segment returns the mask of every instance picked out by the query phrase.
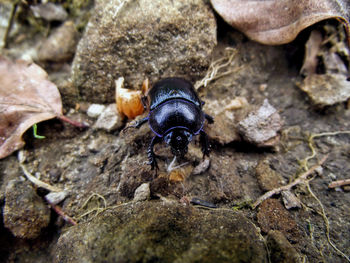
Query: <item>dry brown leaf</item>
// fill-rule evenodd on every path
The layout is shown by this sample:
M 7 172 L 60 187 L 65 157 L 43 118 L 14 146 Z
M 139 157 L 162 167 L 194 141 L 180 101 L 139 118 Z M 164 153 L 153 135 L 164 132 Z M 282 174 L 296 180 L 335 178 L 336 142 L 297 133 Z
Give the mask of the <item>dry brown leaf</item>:
M 211 0 L 213 7 L 223 18 L 227 22 L 234 27 L 243 32 L 251 39 L 264 44 L 275 45 L 288 43 L 294 39 L 300 31 L 309 26 L 325 19 L 336 18 L 344 21 L 347 27 L 349 33 L 349 20 L 350 6 L 349 1 L 343 0 L 301 0 L 297 1 L 283 0 L 216 0 Z
M 56 117 L 62 117 L 62 104 L 60 95 L 56 85 L 49 81 L 47 73 L 36 64 L 24 61 L 16 61 L 15 63 L 5 58 L 0 56 L 0 159 L 7 156 L 24 145 L 22 138 L 22 134 L 29 128 L 36 123 Z

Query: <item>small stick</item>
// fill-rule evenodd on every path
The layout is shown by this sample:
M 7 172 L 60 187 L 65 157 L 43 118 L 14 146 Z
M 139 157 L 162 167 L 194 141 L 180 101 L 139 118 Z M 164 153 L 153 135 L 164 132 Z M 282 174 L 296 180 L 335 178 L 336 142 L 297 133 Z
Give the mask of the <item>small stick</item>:
M 76 127 L 81 128 L 88 128 L 89 126 L 88 124 L 79 122 L 77 121 L 72 120 L 67 117 L 63 115 L 61 115 L 56 117 L 63 121 L 64 121 Z
M 305 182 L 305 181 L 310 174 L 311 174 L 325 162 L 328 156 L 328 154 L 321 159 L 319 163 L 315 165 L 308 170 L 297 178 L 297 179 L 292 182 L 288 184 L 272 190 L 267 192 L 256 200 L 252 206 L 253 210 L 254 209 L 258 206 L 265 200 L 273 196 L 274 195 L 281 193 L 283 191 L 289 190 L 293 187 L 301 183 Z
M 334 188 L 343 186 L 348 185 L 350 185 L 350 179 L 346 179 L 342 180 L 338 180 L 333 182 L 328 185 L 329 188 Z
M 38 179 L 32 175 L 30 173 L 25 167 L 23 164 L 20 164 L 21 169 L 22 167 L 23 172 L 29 181 L 30 181 L 37 186 L 48 190 L 51 191 L 55 192 L 59 192 L 63 191 L 61 189 L 46 183 Z
M 15 3 L 13 7 L 12 8 L 9 21 L 6 30 L 3 41 L 4 41 L 4 48 L 8 48 L 8 40 L 11 29 L 12 28 L 15 17 L 16 11 L 17 11 L 18 3 Z
M 64 219 L 64 220 L 73 225 L 77 225 L 77 222 L 72 218 L 65 213 L 59 206 L 49 203 L 50 207 L 60 216 Z

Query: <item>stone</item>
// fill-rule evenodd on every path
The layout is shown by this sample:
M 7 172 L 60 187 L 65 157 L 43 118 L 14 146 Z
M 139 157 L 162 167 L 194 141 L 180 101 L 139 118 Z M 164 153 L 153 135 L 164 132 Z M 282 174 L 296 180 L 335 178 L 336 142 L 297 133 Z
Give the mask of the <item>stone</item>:
M 281 196 L 282 194 L 282 198 L 285 208 L 289 209 L 294 208 L 301 208 L 301 202 L 292 192 L 287 190 L 288 191 L 282 191 Z
M 45 194 L 45 199 L 52 205 L 56 205 L 63 201 L 68 195 L 69 194 L 65 191 L 60 191 L 62 192 L 52 192 L 46 195 Z
M 150 184 L 148 183 L 144 183 L 140 185 L 135 191 L 133 202 L 134 200 L 135 202 L 148 200 L 150 197 Z
M 102 129 L 107 131 L 110 132 L 122 127 L 123 123 L 122 117 L 119 114 L 116 109 L 116 105 L 114 104 L 109 104 L 105 109 L 100 115 L 93 127 L 97 129 Z
M 283 233 L 289 240 L 293 240 L 295 241 L 299 240 L 301 236 L 301 232 L 298 227 L 297 223 L 289 212 L 277 199 L 270 198 L 262 202 L 259 208 L 257 215 L 258 223 L 263 233 L 267 233 L 271 230 L 277 230 Z
M 192 206 L 184 206 L 178 202 L 154 201 L 147 201 L 127 204 L 103 213 L 86 223 L 80 223 L 76 227 L 68 228 L 60 237 L 52 252 L 55 256 L 54 261 L 62 263 L 69 262 L 73 263 L 78 262 L 175 262 L 242 262 L 261 263 L 268 262 L 267 252 L 265 247 L 263 238 L 253 223 L 240 213 L 234 213 L 230 211 L 210 210 L 197 209 Z
M 78 33 L 73 22 L 71 21 L 67 21 L 61 26 L 52 32 L 50 36 L 46 39 L 43 42 L 39 47 L 38 54 L 38 58 L 40 61 L 57 62 L 62 62 L 71 60 L 73 58 L 78 40 Z
M 96 118 L 103 112 L 106 107 L 104 105 L 98 104 L 91 104 L 88 109 L 87 111 L 87 115 L 92 118 Z
M 3 219 L 5 227 L 9 229 L 13 235 L 20 238 L 31 239 L 37 238 L 40 234 L 42 229 L 48 226 L 50 219 L 50 209 L 36 193 L 32 187 L 27 181 L 22 181 L 17 179 L 13 179 L 7 184 L 5 194 L 5 204 L 3 212 Z
M 322 108 L 328 106 L 347 101 L 350 97 L 350 83 L 347 79 L 347 75 L 336 73 L 318 74 L 311 75 L 305 78 L 302 84 L 299 85 L 300 89 L 307 93 L 313 103 L 317 106 Z
M 60 4 L 56 4 L 49 2 L 45 3 L 36 5 L 31 5 L 30 8 L 32 11 L 35 17 L 40 18 L 42 18 L 48 21 L 63 21 L 67 19 L 68 15 L 68 14 L 64 8 Z
M 98 103 L 112 102 L 114 98 L 114 81 L 119 76 L 125 77 L 126 88 L 141 87 L 143 80 L 148 77 L 152 84 L 161 77 L 177 76 L 184 77 L 193 82 L 203 77 L 210 63 L 211 53 L 217 42 L 216 37 L 216 22 L 211 7 L 203 0 L 180 1 L 176 0 L 134 0 L 130 1 L 112 0 L 98 0 L 96 4 L 93 14 L 86 28 L 84 35 L 79 43 L 72 67 L 72 80 L 79 89 L 83 100 Z
M 204 106 L 203 110 L 214 118 L 214 124 L 205 126 L 205 130 L 210 138 L 217 141 L 221 144 L 227 144 L 233 141 L 240 141 L 240 136 L 237 127 L 237 123 L 239 122 L 246 112 L 251 107 L 245 97 L 236 97 L 234 98 L 230 98 L 223 100 L 212 100 L 207 102 Z
M 270 167 L 268 159 L 264 159 L 259 162 L 256 168 L 256 173 L 259 186 L 263 191 L 269 191 L 279 187 L 283 185 L 283 179 L 280 174 L 279 174 L 274 170 Z
M 273 140 L 279 137 L 278 134 L 279 131 L 282 127 L 282 120 L 277 110 L 265 99 L 262 106 L 256 110 L 251 112 L 246 118 L 239 122 L 238 129 L 243 138 L 247 141 L 258 146 L 272 146 L 276 144 L 278 140 Z
M 273 230 L 268 233 L 267 238 L 267 244 L 269 248 L 271 262 L 297 263 L 302 262 L 302 259 L 296 250 L 290 243 L 287 239 L 283 234 L 282 232 L 275 230 Z

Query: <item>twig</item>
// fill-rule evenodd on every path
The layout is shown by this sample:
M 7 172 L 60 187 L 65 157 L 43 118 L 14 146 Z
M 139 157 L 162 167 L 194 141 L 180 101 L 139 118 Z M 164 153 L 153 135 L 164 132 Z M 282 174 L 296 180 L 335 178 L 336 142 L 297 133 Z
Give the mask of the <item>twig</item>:
M 350 185 L 350 179 L 346 179 L 342 180 L 338 180 L 333 182 L 328 185 L 329 188 L 334 188 L 343 186 L 348 185 Z
M 23 172 L 29 181 L 31 181 L 31 182 L 39 187 L 46 189 L 50 191 L 56 192 L 60 192 L 63 191 L 59 188 L 46 183 L 38 179 L 32 175 L 30 173 L 25 167 L 23 164 L 20 164 L 21 169 L 22 167 Z
M 73 225 L 77 225 L 77 222 L 72 218 L 65 213 L 59 206 L 49 203 L 50 207 L 60 216 L 66 221 Z
M 269 191 L 257 199 L 252 206 L 253 210 L 254 209 L 258 206 L 265 200 L 273 196 L 274 195 L 281 193 L 283 191 L 289 190 L 293 187 L 301 183 L 305 183 L 307 179 L 307 177 L 311 174 L 325 162 L 328 156 L 329 155 L 325 155 L 319 162 L 319 163 L 315 165 L 298 177 L 297 179 L 290 183 L 286 185 L 274 189 L 270 191 Z
M 9 21 L 6 30 L 3 41 L 4 41 L 4 48 L 8 48 L 8 40 L 11 29 L 13 25 L 14 20 L 16 11 L 17 11 L 18 3 L 15 3 L 12 8 Z
M 81 128 L 88 128 L 89 126 L 88 124 L 72 120 L 67 117 L 63 115 L 61 115 L 56 117 L 63 121 L 64 121 L 76 127 Z

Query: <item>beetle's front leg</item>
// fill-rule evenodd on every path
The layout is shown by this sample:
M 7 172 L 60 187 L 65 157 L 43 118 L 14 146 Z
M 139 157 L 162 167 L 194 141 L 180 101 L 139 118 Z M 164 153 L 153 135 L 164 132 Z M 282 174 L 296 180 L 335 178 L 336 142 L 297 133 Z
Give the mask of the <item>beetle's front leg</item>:
M 148 117 L 148 116 L 144 118 L 136 121 L 135 123 L 128 126 L 123 129 L 123 132 L 130 128 L 136 128 L 136 129 L 140 128 L 143 124 L 147 122 L 149 118 Z
M 200 139 L 201 147 L 203 148 L 201 148 L 203 155 L 203 159 L 205 156 L 209 156 L 209 151 L 210 153 L 209 146 L 209 142 L 207 134 L 202 130 L 200 132 Z
M 156 157 L 156 156 L 153 150 L 154 146 L 161 141 L 161 138 L 157 136 L 154 136 L 148 148 L 147 153 L 149 161 L 148 164 L 152 166 L 151 167 L 152 171 L 155 167 L 157 171 L 159 169 L 157 164 Z
M 211 116 L 205 113 L 204 112 L 205 120 L 206 118 L 209 124 L 215 123 L 214 122 L 214 118 Z

